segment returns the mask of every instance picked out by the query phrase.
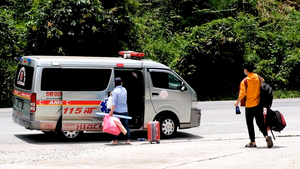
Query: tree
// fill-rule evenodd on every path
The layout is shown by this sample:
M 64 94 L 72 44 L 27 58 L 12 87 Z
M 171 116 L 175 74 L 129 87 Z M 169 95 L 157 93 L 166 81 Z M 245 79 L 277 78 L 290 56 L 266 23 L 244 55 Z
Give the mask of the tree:
M 12 92 L 14 76 L 14 73 L 16 69 L 16 65 L 19 57 L 23 54 L 23 50 L 27 43 L 24 41 L 26 34 L 25 35 L 26 28 L 22 24 L 15 21 L 13 17 L 14 12 L 10 10 L 6 3 L 6 5 L 0 6 L 0 92 L 1 90 L 0 97 L 0 107 L 8 107 L 12 105 Z
M 135 41 L 130 36 L 132 28 L 134 25 L 131 20 L 131 12 L 134 12 L 134 7 L 139 4 L 134 0 L 127 1 L 115 0 L 106 1 L 92 0 L 94 1 L 86 0 L 49 0 L 39 1 L 33 1 L 31 10 L 27 13 L 30 18 L 26 25 L 30 29 L 30 33 L 28 37 L 28 44 L 27 53 L 34 54 L 63 55 L 80 55 L 109 56 L 116 55 L 120 49 L 135 46 Z

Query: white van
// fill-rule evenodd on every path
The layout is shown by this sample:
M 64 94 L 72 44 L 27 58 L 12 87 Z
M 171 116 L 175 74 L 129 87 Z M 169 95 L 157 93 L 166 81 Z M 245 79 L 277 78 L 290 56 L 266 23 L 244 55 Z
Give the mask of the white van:
M 141 59 L 131 59 L 107 57 L 85 57 L 63 56 L 26 56 L 22 57 L 17 69 L 13 93 L 14 95 L 13 112 L 12 116 L 13 122 L 31 130 L 39 130 L 45 132 L 54 132 L 59 133 L 66 137 L 71 139 L 76 138 L 86 131 L 102 131 L 102 117 L 95 114 L 101 112 L 108 113 L 106 105 L 109 94 L 114 88 L 114 77 L 121 77 L 123 80 L 123 86 L 128 90 L 128 113 L 132 118 L 129 122 L 131 131 L 142 130 L 147 130 L 147 122 L 155 120 L 160 121 L 162 136 L 169 137 L 173 136 L 176 132 L 178 127 L 182 129 L 200 126 L 201 111 L 198 107 L 196 93 L 181 77 L 164 65 L 153 61 Z M 135 53 L 125 52 L 126 58 Z

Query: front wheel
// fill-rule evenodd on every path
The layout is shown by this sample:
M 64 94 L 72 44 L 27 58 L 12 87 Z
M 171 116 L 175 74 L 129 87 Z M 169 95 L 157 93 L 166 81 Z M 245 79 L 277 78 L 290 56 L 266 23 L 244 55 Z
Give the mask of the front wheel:
M 176 134 L 177 130 L 177 125 L 173 117 L 163 116 L 163 117 L 159 119 L 160 124 L 161 136 L 164 138 L 170 138 L 174 136 Z

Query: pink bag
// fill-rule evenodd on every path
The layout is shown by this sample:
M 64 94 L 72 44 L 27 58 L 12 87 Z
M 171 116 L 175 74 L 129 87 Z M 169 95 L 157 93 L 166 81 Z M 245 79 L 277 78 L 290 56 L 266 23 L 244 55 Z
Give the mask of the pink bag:
M 115 123 L 123 134 L 126 135 L 127 131 L 122 124 L 119 118 L 115 117 L 112 117 L 112 119 L 113 119 Z
M 115 135 L 119 135 L 121 131 L 120 131 L 119 127 L 118 127 L 113 119 L 113 117 L 109 115 L 105 115 L 105 117 L 103 119 L 103 131 L 107 133 L 109 133 Z

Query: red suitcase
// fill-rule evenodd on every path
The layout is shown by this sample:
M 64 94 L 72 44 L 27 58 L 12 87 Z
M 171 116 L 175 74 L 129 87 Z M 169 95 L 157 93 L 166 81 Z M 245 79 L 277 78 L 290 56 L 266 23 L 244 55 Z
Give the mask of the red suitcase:
M 152 145 L 152 142 L 155 142 L 160 143 L 160 126 L 159 121 L 150 121 L 152 122 L 148 122 L 147 127 L 147 131 L 148 139 Z

